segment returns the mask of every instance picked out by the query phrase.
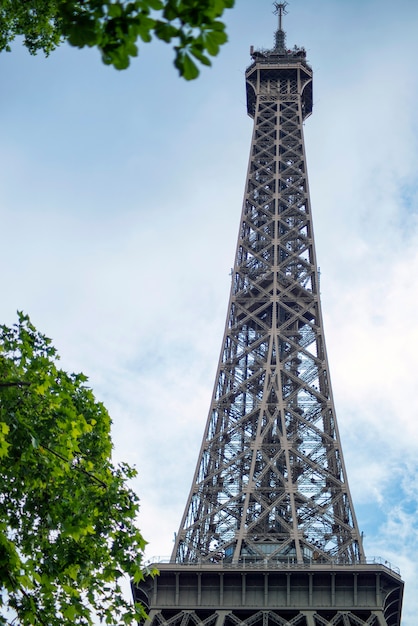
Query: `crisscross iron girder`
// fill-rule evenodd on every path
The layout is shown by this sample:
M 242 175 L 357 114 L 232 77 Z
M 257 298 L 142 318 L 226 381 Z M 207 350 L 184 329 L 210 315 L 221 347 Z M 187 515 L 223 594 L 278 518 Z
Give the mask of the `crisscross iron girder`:
M 303 120 L 310 113 L 311 71 L 305 61 L 294 59 L 284 65 L 270 61 L 253 63 L 246 72 L 249 111 L 255 120 L 226 327 L 209 415 L 192 487 L 173 553 L 173 560 L 183 563 L 230 561 L 246 561 L 355 564 L 362 560 L 361 541 L 347 481 L 331 390 L 320 303 L 318 273 L 314 243 L 303 135 Z
M 301 611 L 262 610 L 258 611 L 252 611 L 250 615 L 245 617 L 232 611 L 213 612 L 210 616 L 202 619 L 193 611 L 180 611 L 173 616 L 167 618 L 159 611 L 150 615 L 150 626 L 386 626 L 386 620 L 380 611 L 373 612 L 365 611 L 366 615 L 359 616 L 359 611 Z

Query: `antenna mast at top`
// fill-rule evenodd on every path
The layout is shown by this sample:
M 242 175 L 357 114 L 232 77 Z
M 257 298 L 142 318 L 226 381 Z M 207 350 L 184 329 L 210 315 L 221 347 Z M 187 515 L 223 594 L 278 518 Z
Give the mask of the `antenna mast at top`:
M 278 3 L 280 2 L 275 2 L 273 3 L 275 8 L 274 13 L 279 15 L 279 30 L 282 31 L 282 17 L 287 14 L 286 8 L 288 4 L 289 3 L 285 1 L 285 2 Z
M 282 21 L 283 15 L 287 14 L 286 8 L 288 3 L 286 2 L 274 2 L 274 14 L 278 14 L 279 18 L 278 30 L 276 31 L 275 38 L 275 49 L 281 51 L 281 52 L 285 51 L 285 33 L 282 27 Z

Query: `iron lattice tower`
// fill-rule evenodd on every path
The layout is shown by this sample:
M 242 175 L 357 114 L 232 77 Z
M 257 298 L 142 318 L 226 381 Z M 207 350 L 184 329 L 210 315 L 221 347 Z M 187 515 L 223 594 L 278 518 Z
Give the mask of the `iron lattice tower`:
M 335 414 L 324 337 L 303 135 L 303 122 L 312 112 L 312 71 L 303 48 L 286 49 L 282 20 L 286 3 L 274 3 L 280 20 L 272 51 L 251 51 L 253 61 L 246 72 L 248 114 L 255 120 L 226 326 L 211 405 L 194 479 L 170 564 L 158 564 L 161 576 L 140 586 L 134 593 L 148 605 L 153 626 L 399 626 L 403 584 L 397 573 L 380 564 L 367 564 L 349 490 Z

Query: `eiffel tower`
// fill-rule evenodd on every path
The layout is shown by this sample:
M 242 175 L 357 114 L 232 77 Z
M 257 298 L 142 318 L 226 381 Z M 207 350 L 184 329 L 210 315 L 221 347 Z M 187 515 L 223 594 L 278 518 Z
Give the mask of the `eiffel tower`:
M 303 135 L 303 121 L 312 113 L 312 71 L 302 47 L 287 48 L 282 24 L 286 3 L 275 3 L 278 23 L 273 50 L 251 50 L 252 62 L 246 71 L 247 109 L 254 125 L 227 319 L 212 400 L 194 479 L 170 562 L 156 564 L 161 574 L 134 587 L 134 596 L 148 607 L 150 626 L 400 626 L 403 586 L 399 573 L 381 562 L 366 559 L 347 480 L 330 381 L 323 326 Z

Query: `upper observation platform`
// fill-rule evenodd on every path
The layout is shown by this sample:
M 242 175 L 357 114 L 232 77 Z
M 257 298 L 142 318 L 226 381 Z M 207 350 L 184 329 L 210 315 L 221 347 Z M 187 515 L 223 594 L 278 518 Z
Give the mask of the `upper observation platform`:
M 247 94 L 247 111 L 250 116 L 254 118 L 257 98 L 279 100 L 292 100 L 300 97 L 302 102 L 302 115 L 304 120 L 312 111 L 312 69 L 306 60 L 306 49 L 295 45 L 291 48 L 286 47 L 286 36 L 282 24 L 283 16 L 286 12 L 287 2 L 280 3 L 274 2 L 275 12 L 279 17 L 278 29 L 275 34 L 274 49 L 255 49 L 251 45 L 250 52 L 252 62 L 246 70 Z

